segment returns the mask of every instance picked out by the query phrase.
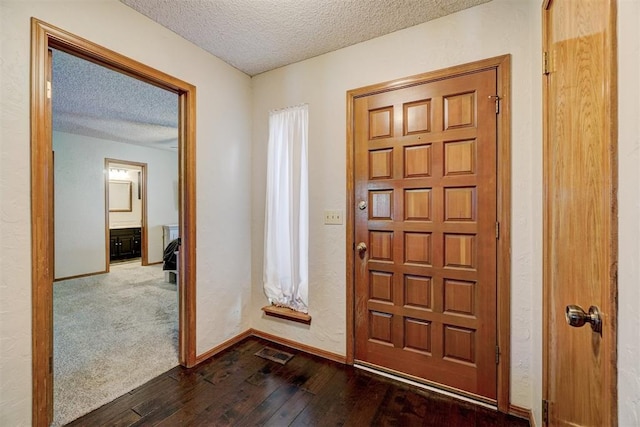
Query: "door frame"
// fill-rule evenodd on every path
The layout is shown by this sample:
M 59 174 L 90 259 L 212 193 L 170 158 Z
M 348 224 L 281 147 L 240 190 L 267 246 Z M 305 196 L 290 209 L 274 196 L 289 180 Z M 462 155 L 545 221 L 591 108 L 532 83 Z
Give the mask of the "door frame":
M 179 363 L 190 368 L 196 364 L 195 293 L 196 289 L 195 229 L 196 221 L 196 175 L 195 171 L 196 86 L 176 78 L 40 20 L 31 18 L 31 118 L 31 192 L 32 294 L 32 420 L 33 426 L 49 426 L 53 412 L 53 300 L 52 286 L 53 278 L 53 180 L 50 99 L 47 94 L 48 64 L 48 48 L 55 48 L 178 94 L 179 111 L 178 128 L 178 155 L 179 227 L 182 243 L 180 253 L 179 290 Z
M 509 393 L 510 371 L 510 278 L 511 264 L 510 260 L 511 246 L 510 232 L 511 218 L 511 166 L 510 143 L 511 125 L 510 104 L 511 56 L 508 54 L 495 57 L 355 89 L 347 92 L 347 163 L 346 266 L 346 300 L 347 314 L 346 337 L 347 341 L 346 360 L 348 364 L 354 364 L 355 346 L 355 217 L 355 114 L 355 100 L 362 97 L 462 75 L 493 69 L 497 71 L 497 83 L 500 111 L 497 117 L 497 214 L 499 225 L 499 238 L 497 242 L 497 335 L 500 357 L 497 372 L 497 407 L 502 412 L 521 412 L 511 407 Z
M 127 165 L 141 168 L 141 173 L 139 183 L 141 202 L 141 266 L 149 266 L 148 257 L 147 220 L 147 163 L 122 160 L 111 158 L 104 158 L 105 175 L 104 178 L 105 182 L 104 186 L 105 190 L 105 245 L 106 249 L 105 256 L 105 271 L 110 272 L 110 222 L 109 199 L 109 165 L 113 163 L 118 164 Z

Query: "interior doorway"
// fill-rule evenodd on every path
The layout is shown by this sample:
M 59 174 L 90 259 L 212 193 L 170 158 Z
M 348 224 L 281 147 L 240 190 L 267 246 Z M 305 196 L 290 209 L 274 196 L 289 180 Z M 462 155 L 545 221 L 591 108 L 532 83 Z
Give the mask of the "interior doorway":
M 54 242 L 52 124 L 51 99 L 51 60 L 48 49 L 54 48 L 110 68 L 177 94 L 179 107 L 178 144 L 178 170 L 177 197 L 180 213 L 178 222 L 183 244 L 179 253 L 181 267 L 179 271 L 179 359 L 181 364 L 192 367 L 195 363 L 195 211 L 195 87 L 189 84 L 34 18 L 32 22 L 32 83 L 31 116 L 32 138 L 31 150 L 32 238 L 33 352 L 33 424 L 39 426 L 49 425 L 53 415 L 53 376 L 52 372 L 53 334 L 53 310 Z
M 106 270 L 109 271 L 109 266 L 113 263 L 139 261 L 142 266 L 148 265 L 147 236 L 147 163 L 112 159 L 106 158 L 105 163 L 105 232 L 107 245 L 106 252 Z
M 55 258 L 53 300 L 54 340 L 53 344 L 54 426 L 66 424 L 176 366 L 178 362 L 178 301 L 176 280 L 169 284 L 162 269 L 162 223 L 177 223 L 179 214 L 173 187 L 178 178 L 177 144 L 178 98 L 176 94 L 57 49 L 52 49 L 52 142 L 56 158 L 54 166 L 55 208 Z M 148 265 L 148 224 L 152 225 L 152 266 Z M 148 223 L 147 194 L 155 207 Z M 147 191 L 149 164 L 152 172 L 152 191 Z

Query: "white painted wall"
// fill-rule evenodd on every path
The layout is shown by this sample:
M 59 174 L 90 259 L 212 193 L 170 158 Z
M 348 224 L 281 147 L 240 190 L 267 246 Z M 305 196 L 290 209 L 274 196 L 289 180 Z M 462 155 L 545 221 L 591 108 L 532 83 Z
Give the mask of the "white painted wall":
M 347 48 L 259 75 L 254 77 L 253 130 L 253 296 L 252 325 L 256 329 L 339 354 L 346 354 L 345 260 L 345 226 L 323 226 L 323 209 L 345 209 L 346 193 L 346 92 L 351 89 L 508 53 L 512 54 L 512 232 L 512 270 L 511 285 L 512 310 L 511 403 L 530 409 L 534 401 L 534 382 L 539 381 L 540 371 L 533 372 L 534 361 L 538 366 L 540 356 L 533 356 L 534 351 L 540 352 L 540 343 L 533 341 L 533 331 L 540 328 L 539 307 L 532 304 L 541 291 L 541 265 L 539 257 L 534 261 L 534 250 L 540 251 L 541 219 L 541 161 L 540 54 L 540 8 L 536 1 L 495 0 L 489 3 Z M 305 102 L 309 104 L 310 270 L 309 311 L 313 318 L 312 326 L 299 326 L 261 316 L 259 307 L 268 304 L 262 289 L 263 229 L 268 111 Z
M 162 262 L 163 250 L 163 225 L 178 223 L 177 197 L 178 162 L 177 153 L 129 144 L 59 132 L 53 132 L 53 143 L 55 158 L 55 278 L 105 271 L 105 233 L 104 160 L 109 158 L 147 163 L 148 262 Z M 127 214 L 114 212 L 109 215 L 116 225 L 123 225 Z M 140 226 L 141 210 L 137 209 L 137 223 L 129 226 Z M 137 185 L 133 182 L 133 198 L 137 202 Z M 118 214 L 125 218 L 117 219 Z M 137 174 L 133 178 L 137 183 Z
M 618 195 L 619 221 L 618 310 L 618 399 L 619 427 L 640 426 L 640 317 L 637 313 L 640 309 L 640 222 L 639 218 L 640 204 L 640 19 L 640 3 L 636 0 L 619 0 L 618 5 L 618 77 L 619 91 L 618 156 L 619 190 Z
M 196 233 L 197 237 L 197 352 L 202 353 L 249 328 L 250 290 L 250 176 L 251 82 L 249 77 L 115 0 L 75 1 L 44 1 L 2 0 L 0 6 L 0 179 L 0 333 L 0 426 L 22 426 L 31 425 L 31 294 L 29 86 L 30 72 L 30 20 L 33 16 L 193 84 L 197 87 L 197 213 Z

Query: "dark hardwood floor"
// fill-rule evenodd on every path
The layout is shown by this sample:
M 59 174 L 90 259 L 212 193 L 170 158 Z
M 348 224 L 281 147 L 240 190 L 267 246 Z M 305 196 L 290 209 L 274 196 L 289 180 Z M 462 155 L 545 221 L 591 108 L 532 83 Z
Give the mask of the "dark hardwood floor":
M 75 426 L 256 426 L 489 426 L 529 426 L 528 421 L 412 387 L 404 384 L 256 338 L 249 338 L 192 369 L 177 367 L 68 425 Z M 266 346 L 296 355 L 285 365 L 260 358 L 253 354 Z

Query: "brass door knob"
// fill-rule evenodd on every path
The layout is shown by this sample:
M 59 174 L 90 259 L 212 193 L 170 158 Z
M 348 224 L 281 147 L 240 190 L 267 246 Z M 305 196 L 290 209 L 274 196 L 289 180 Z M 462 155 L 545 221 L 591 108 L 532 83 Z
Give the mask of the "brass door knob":
M 366 253 L 367 248 L 366 244 L 364 242 L 360 242 L 356 247 L 356 250 L 362 255 L 365 251 Z
M 582 327 L 585 323 L 589 323 L 594 332 L 601 333 L 602 327 L 602 320 L 598 308 L 595 306 L 591 306 L 587 314 L 579 305 L 568 305 L 565 310 L 565 316 L 568 324 L 573 327 Z

